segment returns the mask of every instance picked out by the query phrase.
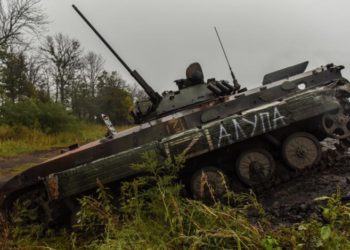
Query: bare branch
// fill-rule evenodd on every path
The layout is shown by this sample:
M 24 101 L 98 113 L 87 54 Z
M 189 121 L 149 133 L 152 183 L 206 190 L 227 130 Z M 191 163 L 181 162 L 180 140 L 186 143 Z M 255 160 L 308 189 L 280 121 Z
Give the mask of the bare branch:
M 88 52 L 88 53 L 83 59 L 82 77 L 84 82 L 86 85 L 90 90 L 91 97 L 96 95 L 96 90 L 98 82 L 99 77 L 103 71 L 104 61 L 101 56 L 93 52 Z
M 30 34 L 31 35 L 39 36 L 45 31 L 45 27 L 48 22 L 47 17 L 43 12 L 42 8 L 40 4 L 40 0 L 0 0 L 0 45 L 4 45 L 21 44 L 25 43 L 25 36 Z
M 78 72 L 82 67 L 82 62 L 81 58 L 82 52 L 81 46 L 79 41 L 59 33 L 53 37 L 47 35 L 46 40 L 41 49 L 47 59 L 48 65 L 52 70 L 55 83 L 56 87 L 56 101 L 58 101 L 58 97 L 60 97 L 60 103 L 66 103 L 68 98 L 69 89 L 74 82 L 77 76 Z

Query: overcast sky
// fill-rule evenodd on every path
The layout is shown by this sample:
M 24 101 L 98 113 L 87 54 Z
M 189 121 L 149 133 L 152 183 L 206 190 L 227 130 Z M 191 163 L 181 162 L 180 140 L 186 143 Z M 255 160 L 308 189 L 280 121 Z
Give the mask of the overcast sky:
M 42 0 L 50 20 L 50 34 L 61 32 L 80 40 L 86 51 L 91 50 L 102 55 L 109 70 L 116 70 L 129 82 L 134 82 L 123 68 L 71 8 L 72 3 L 76 4 L 128 64 L 135 69 L 158 91 L 175 88 L 174 79 L 184 78 L 186 67 L 192 62 L 199 61 L 202 66 L 205 78 L 211 78 L 231 80 L 228 69 L 213 28 L 215 25 L 219 31 L 236 76 L 241 84 L 251 88 L 260 85 L 265 74 L 306 60 L 310 60 L 309 69 L 332 62 L 336 64 L 342 64 L 348 67 L 343 73 L 350 77 L 350 0 L 216 0 L 58 0 Z

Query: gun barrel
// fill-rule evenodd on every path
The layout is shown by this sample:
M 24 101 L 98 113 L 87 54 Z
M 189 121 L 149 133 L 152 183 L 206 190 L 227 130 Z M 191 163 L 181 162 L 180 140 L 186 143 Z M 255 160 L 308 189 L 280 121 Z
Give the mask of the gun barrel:
M 111 46 L 104 38 L 95 28 L 90 22 L 83 14 L 75 5 L 72 5 L 73 8 L 78 14 L 93 31 L 100 39 L 104 44 L 111 52 L 121 63 L 127 70 L 134 79 L 138 82 L 148 95 L 149 96 L 151 101 L 154 105 L 158 105 L 162 98 L 161 97 L 157 92 L 152 89 L 149 85 L 135 70 L 131 70 L 131 69 L 125 62 L 116 52 Z
M 73 8 L 78 14 L 85 22 L 94 32 L 106 46 L 112 53 L 122 64 L 128 71 L 132 76 L 132 71 L 130 68 L 124 61 L 116 52 L 104 38 L 95 28 L 90 22 L 82 13 L 75 5 L 72 5 Z

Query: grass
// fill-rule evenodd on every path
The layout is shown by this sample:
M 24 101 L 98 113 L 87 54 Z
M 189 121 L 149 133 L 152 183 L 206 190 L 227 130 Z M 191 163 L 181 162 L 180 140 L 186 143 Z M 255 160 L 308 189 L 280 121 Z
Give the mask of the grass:
M 32 153 L 38 151 L 45 151 L 57 148 L 62 148 L 77 143 L 85 143 L 103 137 L 106 132 L 106 127 L 101 125 L 81 123 L 76 131 L 63 132 L 55 134 L 46 134 L 38 130 L 31 129 L 24 127 L 12 127 L 5 125 L 0 126 L 0 158 L 4 158 L 15 157 L 24 154 Z M 128 128 L 126 127 L 120 127 L 118 131 Z
M 176 162 L 166 161 L 160 164 L 154 155 L 149 154 L 145 156 L 144 162 L 136 167 L 142 167 L 149 170 L 150 175 L 139 177 L 122 185 L 121 195 L 117 200 L 109 194 L 109 190 L 100 184 L 96 194 L 91 196 L 86 196 L 80 199 L 81 208 L 77 215 L 77 223 L 72 230 L 45 230 L 39 225 L 22 225 L 15 227 L 9 227 L 5 223 L 0 231 L 0 249 L 2 241 L 4 249 L 61 249 L 94 249 L 98 250 L 111 249 L 252 249 L 279 250 L 286 249 L 305 250 L 322 249 L 326 250 L 341 249 L 350 249 L 350 204 L 343 204 L 340 200 L 340 193 L 327 197 L 321 197 L 314 202 L 318 202 L 323 215 L 309 218 L 300 223 L 289 225 L 272 225 L 268 216 L 253 194 L 236 194 L 228 191 L 226 202 L 222 203 L 217 201 L 210 206 L 181 196 L 183 188 L 176 180 L 176 174 L 182 165 L 182 159 L 178 158 Z M 252 210 L 256 210 L 254 218 L 250 215 Z

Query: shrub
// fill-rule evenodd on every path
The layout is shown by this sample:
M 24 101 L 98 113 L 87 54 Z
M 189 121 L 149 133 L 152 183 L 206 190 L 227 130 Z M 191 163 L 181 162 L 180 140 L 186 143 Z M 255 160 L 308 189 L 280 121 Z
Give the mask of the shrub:
M 2 124 L 6 124 L 12 126 L 25 126 L 31 128 L 39 128 L 38 117 L 40 112 L 38 107 L 35 101 L 31 99 L 26 99 L 17 103 L 13 103 L 9 101 L 6 102 L 0 107 L 1 121 Z
M 78 124 L 78 120 L 72 115 L 67 112 L 63 106 L 52 102 L 47 103 L 43 103 L 39 102 L 37 105 L 40 111 L 38 115 L 38 121 L 40 125 L 41 130 L 46 133 L 55 133 L 65 131 L 70 131 L 77 130 Z
M 27 98 L 17 103 L 7 102 L 0 107 L 0 123 L 9 125 L 10 126 L 23 126 L 34 129 L 38 129 L 45 133 L 53 133 L 77 129 L 77 119 L 72 115 L 67 112 L 63 106 L 52 102 L 45 103 L 32 99 Z

